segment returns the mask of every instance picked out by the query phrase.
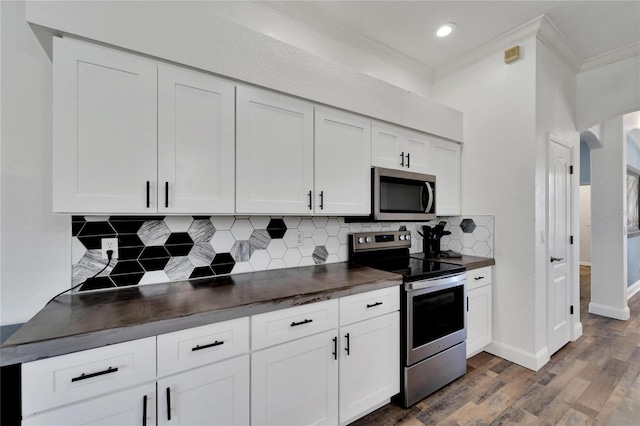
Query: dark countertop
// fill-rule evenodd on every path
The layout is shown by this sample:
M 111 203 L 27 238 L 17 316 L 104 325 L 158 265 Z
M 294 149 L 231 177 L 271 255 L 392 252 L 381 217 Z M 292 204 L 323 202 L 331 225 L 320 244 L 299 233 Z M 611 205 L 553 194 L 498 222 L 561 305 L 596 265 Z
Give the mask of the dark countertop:
M 429 257 L 425 259 L 429 260 L 436 261 L 455 264 L 465 266 L 467 270 L 471 270 L 484 267 L 489 266 L 495 265 L 495 259 L 491 258 L 478 257 L 474 256 L 464 255 L 460 258 L 438 257 Z M 411 256 L 424 256 L 424 253 L 416 253 Z
M 250 273 L 169 283 L 129 287 L 97 292 L 62 295 L 47 305 L 0 346 L 0 366 L 6 366 L 180 330 L 212 323 L 394 286 L 403 284 L 401 275 L 343 262 L 330 264 Z

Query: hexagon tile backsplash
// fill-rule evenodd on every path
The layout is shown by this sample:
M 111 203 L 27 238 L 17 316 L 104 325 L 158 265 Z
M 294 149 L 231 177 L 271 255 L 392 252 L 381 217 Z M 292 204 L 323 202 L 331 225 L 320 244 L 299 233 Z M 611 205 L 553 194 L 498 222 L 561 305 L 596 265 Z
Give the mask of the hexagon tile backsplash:
M 157 283 L 220 275 L 344 261 L 348 260 L 348 234 L 357 232 L 397 230 L 402 225 L 413 233 L 412 253 L 422 250 L 422 240 L 417 232 L 424 223 L 345 223 L 344 218 L 312 217 L 284 217 L 254 216 L 248 217 L 186 216 L 147 217 L 133 216 L 72 216 L 72 282 L 74 286 L 84 282 L 79 291 L 121 286 Z M 443 238 L 441 248 L 484 257 L 493 257 L 494 216 L 442 217 L 452 234 Z M 101 238 L 118 238 L 119 258 L 115 260 L 103 271 L 108 261 L 101 259 Z M 426 224 L 435 225 L 435 221 Z

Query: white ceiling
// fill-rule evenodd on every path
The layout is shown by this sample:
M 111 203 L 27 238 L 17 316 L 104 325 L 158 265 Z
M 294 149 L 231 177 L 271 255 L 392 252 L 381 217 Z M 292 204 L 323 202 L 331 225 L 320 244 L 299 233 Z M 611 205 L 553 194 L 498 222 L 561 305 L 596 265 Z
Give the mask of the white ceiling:
M 437 70 L 512 30 L 544 14 L 553 22 L 575 48 L 578 55 L 586 62 L 623 48 L 626 55 L 636 54 L 640 49 L 640 1 L 583 1 L 579 0 L 549 1 L 424 1 L 266 1 L 261 4 L 338 40 L 375 53 L 381 56 L 400 57 L 432 70 Z M 437 40 L 431 35 L 436 26 L 446 22 L 456 22 L 457 30 L 450 38 Z

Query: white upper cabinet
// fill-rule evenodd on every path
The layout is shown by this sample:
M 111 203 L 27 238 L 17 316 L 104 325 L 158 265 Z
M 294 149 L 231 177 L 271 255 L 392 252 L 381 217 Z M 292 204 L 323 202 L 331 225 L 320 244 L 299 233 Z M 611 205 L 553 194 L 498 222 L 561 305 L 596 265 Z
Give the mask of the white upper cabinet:
M 110 212 L 133 213 L 155 209 L 157 199 L 155 195 L 157 134 L 157 65 L 143 58 L 80 42 L 54 37 L 53 134 L 53 211 L 58 212 L 78 212 L 93 213 Z
M 53 211 L 67 213 L 95 213 L 234 214 L 234 84 L 205 74 L 160 64 L 148 59 L 110 49 L 73 40 L 54 38 L 54 88 Z
M 310 214 L 313 210 L 313 104 L 286 96 L 262 90 L 244 87 L 237 87 L 236 98 L 236 212 L 240 214 Z
M 434 137 L 431 140 L 429 174 L 436 175 L 436 211 L 439 216 L 453 216 L 461 214 L 461 202 L 460 198 L 461 188 L 461 146 L 457 143 L 445 141 Z
M 371 120 L 364 117 L 328 108 L 316 107 L 315 112 L 315 193 L 314 211 L 318 214 L 325 214 L 366 215 L 370 213 L 371 205 Z
M 373 121 L 372 128 L 372 152 L 371 159 L 372 165 L 386 168 L 409 171 L 419 173 L 428 173 L 430 149 L 429 140 L 427 135 L 412 131 L 408 129 L 376 121 Z
M 158 213 L 206 213 L 221 214 L 234 212 L 234 174 L 235 166 L 234 147 L 235 143 L 234 114 L 234 84 L 198 72 L 163 66 L 158 68 L 158 174 L 159 194 Z

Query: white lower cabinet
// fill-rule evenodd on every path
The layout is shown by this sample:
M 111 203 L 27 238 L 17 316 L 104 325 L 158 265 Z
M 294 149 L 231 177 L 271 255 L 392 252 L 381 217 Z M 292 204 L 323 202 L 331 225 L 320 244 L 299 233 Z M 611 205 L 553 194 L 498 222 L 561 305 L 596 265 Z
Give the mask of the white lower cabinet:
M 91 399 L 59 408 L 40 414 L 24 418 L 22 422 L 22 426 L 49 426 L 56 425 L 75 426 L 86 425 L 151 426 L 156 424 L 156 387 L 155 382 L 149 384 Z
M 333 330 L 252 353 L 251 364 L 251 425 L 334 425 L 338 423 L 338 402 L 337 398 L 338 378 L 338 363 L 336 349 L 337 330 Z
M 158 380 L 158 425 L 209 425 L 213 426 L 238 425 L 248 425 L 250 397 L 249 386 L 249 355 L 244 355 L 228 360 L 219 362 Z
M 383 402 L 400 391 L 399 362 L 399 311 L 340 328 L 340 333 L 343 345 L 340 358 L 340 381 L 339 385 L 340 405 L 340 424 L 348 421 L 371 408 Z
M 468 271 L 468 289 L 467 293 L 468 301 L 467 326 L 467 358 L 468 358 L 482 351 L 492 340 L 492 290 L 491 279 L 492 281 L 491 266 Z
M 160 425 L 337 425 L 353 421 L 387 401 L 399 391 L 399 287 L 392 287 L 226 321 L 22 364 L 22 424 L 26 426 L 47 425 Z

